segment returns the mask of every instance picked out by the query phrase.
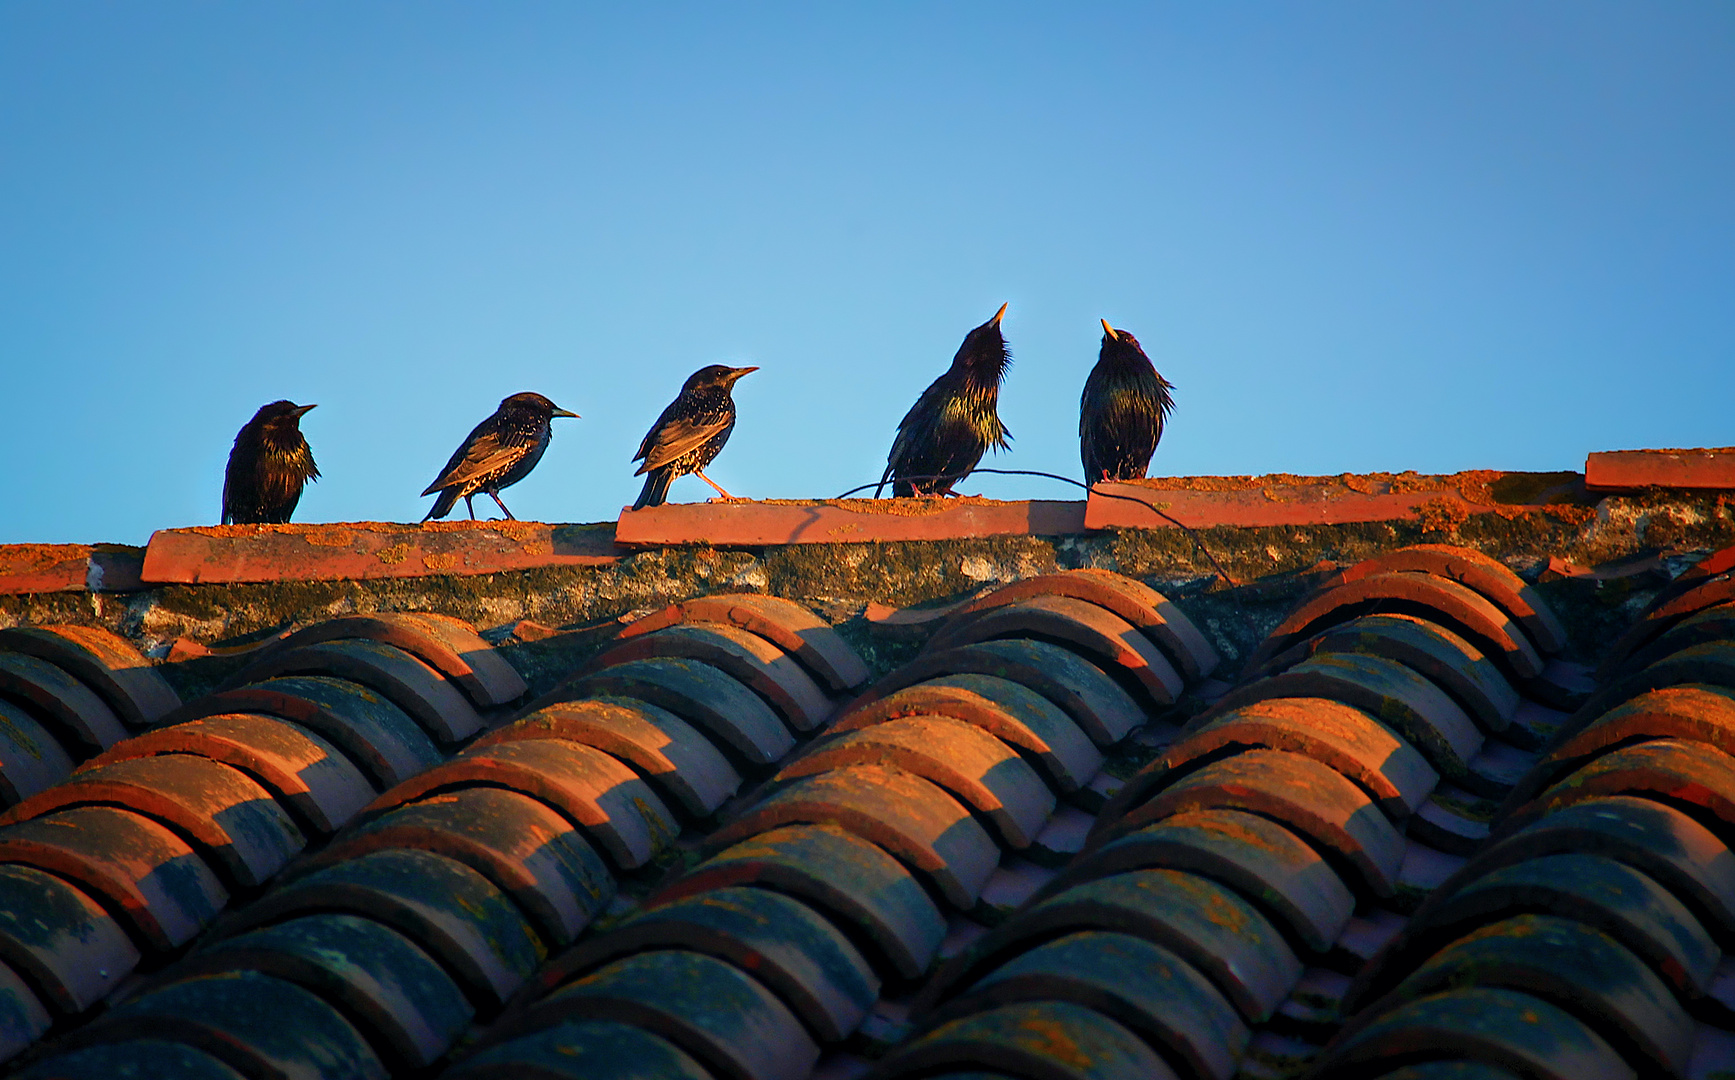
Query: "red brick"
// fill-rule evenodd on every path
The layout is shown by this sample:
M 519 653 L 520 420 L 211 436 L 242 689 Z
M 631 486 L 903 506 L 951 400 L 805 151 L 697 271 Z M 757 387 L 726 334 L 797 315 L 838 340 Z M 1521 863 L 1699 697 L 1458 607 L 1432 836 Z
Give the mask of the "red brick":
M 1587 487 L 1596 490 L 1629 490 L 1652 487 L 1700 489 L 1735 489 L 1735 448 L 1644 450 L 1596 452 L 1588 455 L 1585 474 Z
M 89 570 L 90 546 L 73 544 L 0 544 L 0 594 L 25 594 L 85 590 Z
M 221 583 L 365 579 L 482 574 L 542 567 L 612 564 L 621 557 L 608 527 L 507 521 L 406 524 L 374 522 L 297 525 L 233 525 L 157 531 L 148 542 L 141 577 L 147 584 L 216 582 Z
M 858 499 L 804 503 L 715 502 L 696 504 L 667 504 L 636 511 L 622 510 L 616 529 L 616 542 L 629 547 L 689 545 L 758 547 L 802 543 L 835 543 L 962 539 L 1004 535 L 1065 535 L 1085 532 L 1084 502 L 1054 501 L 998 501 L 972 497 L 881 500 Z
M 1462 513 L 1477 513 L 1538 504 L 1494 502 L 1488 485 L 1507 477 L 1548 477 L 1552 474 L 1474 472 L 1435 476 L 1408 476 L 1414 483 L 1397 483 L 1400 478 L 1387 476 L 1257 477 L 1208 477 L 1204 486 L 1175 482 L 1181 478 L 1154 478 L 1137 482 L 1097 484 L 1092 488 L 1085 516 L 1086 529 L 1175 527 L 1152 506 L 1192 529 L 1219 526 L 1265 527 L 1415 519 L 1418 508 L 1443 501 Z M 1540 492 L 1538 498 L 1570 494 L 1571 483 Z

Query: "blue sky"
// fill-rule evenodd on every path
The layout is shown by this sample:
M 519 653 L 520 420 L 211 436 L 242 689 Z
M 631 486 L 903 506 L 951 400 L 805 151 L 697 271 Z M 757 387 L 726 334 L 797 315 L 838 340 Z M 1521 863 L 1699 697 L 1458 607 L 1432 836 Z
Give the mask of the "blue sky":
M 633 5 L 498 3 L 101 4 L 5 0 L 0 13 L 0 541 L 144 541 L 152 529 L 216 521 L 224 462 L 237 428 L 266 400 L 320 403 L 303 424 L 326 478 L 307 490 L 297 520 L 418 520 L 431 500 L 416 498 L 460 439 L 508 393 L 534 388 L 573 410 L 536 473 L 504 496 L 521 519 L 610 520 L 638 491 L 628 458 L 687 373 L 707 363 L 758 364 L 736 390 L 741 422 L 710 475 L 741 496 L 823 497 L 878 477 L 897 421 L 972 328 L 1004 301 L 1014 360 L 1001 400 L 1015 449 L 985 464 L 1078 474 L 1077 399 L 1106 318 L 1136 333 L 1176 390 L 1178 408 L 1152 469 L 1157 474 L 1579 468 L 1592 449 L 1735 444 L 1735 8 L 1726 3 Z M 1001 497 L 1075 497 L 1049 481 L 981 477 L 961 488 Z M 687 478 L 672 498 L 697 502 L 711 491 Z

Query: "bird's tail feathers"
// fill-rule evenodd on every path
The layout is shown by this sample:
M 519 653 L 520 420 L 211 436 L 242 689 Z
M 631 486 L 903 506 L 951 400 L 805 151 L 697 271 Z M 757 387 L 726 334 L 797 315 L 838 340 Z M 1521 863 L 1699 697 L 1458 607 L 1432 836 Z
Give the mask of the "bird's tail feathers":
M 639 510 L 649 506 L 658 506 L 664 503 L 674 476 L 672 469 L 665 468 L 652 471 L 648 474 L 643 488 L 632 509 Z
M 449 487 L 440 490 L 438 498 L 426 516 L 421 520 L 425 521 L 432 519 L 444 519 L 454 507 L 459 496 L 458 487 Z

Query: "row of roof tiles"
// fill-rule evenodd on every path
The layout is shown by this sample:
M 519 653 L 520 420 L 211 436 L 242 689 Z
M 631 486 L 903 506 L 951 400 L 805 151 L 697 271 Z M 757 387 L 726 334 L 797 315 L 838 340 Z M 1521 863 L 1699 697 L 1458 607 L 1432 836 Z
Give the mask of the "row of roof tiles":
M 1417 823 L 1434 812 L 1458 828 L 1433 836 L 1453 848 L 1459 831 L 1476 827 L 1463 808 L 1510 789 L 1511 759 L 1525 752 L 1502 739 L 1524 702 L 1518 687 L 1536 684 L 1561 641 L 1548 608 L 1503 566 L 1461 549 L 1422 547 L 1395 552 L 1341 572 L 1280 625 L 1248 663 L 1249 678 L 1188 724 L 1181 737 L 1124 786 L 1097 819 L 1085 850 L 1024 909 L 941 970 L 923 991 L 916 1008 L 917 1036 L 878 1066 L 875 1076 L 899 1077 L 988 1063 L 996 1075 L 1232 1077 L 1284 1074 L 1330 1034 L 1333 1002 L 1375 947 L 1459 858 L 1418 838 Z M 1050 1049 L 1062 1037 L 1081 1052 L 1067 1068 Z
M 1606 658 L 1609 681 L 1563 726 L 1544 757 L 1520 780 L 1494 820 L 1492 838 L 1436 891 L 1406 927 L 1360 972 L 1344 1001 L 1351 1018 L 1327 1051 L 1321 1071 L 1335 1077 L 1395 1075 L 1417 1059 L 1462 1063 L 1478 1076 L 1611 1077 L 1724 1075 L 1735 1061 L 1735 966 L 1726 957 L 1735 939 L 1735 858 L 1727 847 L 1735 827 L 1735 612 L 1728 574 L 1735 563 L 1735 548 L 1707 559 L 1659 596 Z
M 367 579 L 491 573 L 536 567 L 608 564 L 638 548 L 690 544 L 758 546 L 804 543 L 959 539 L 1003 535 L 1063 535 L 1099 529 L 1319 524 L 1465 517 L 1473 513 L 1580 512 L 1598 493 L 1672 487 L 1699 490 L 1735 489 L 1735 451 L 1634 451 L 1591 456 L 1586 473 L 1529 474 L 1480 471 L 1441 476 L 1234 477 L 1165 479 L 1095 486 L 1088 501 L 1001 502 L 978 499 L 745 502 L 668 505 L 623 513 L 614 527 L 509 522 L 400 524 L 371 522 L 316 525 L 202 527 L 158 531 L 144 550 L 116 545 L 0 545 L 0 594 L 68 591 L 125 592 L 165 583 Z
M 239 893 L 262 886 L 303 841 L 294 832 L 317 818 L 328 830 L 359 811 L 354 775 L 326 776 L 293 793 L 285 783 L 271 797 L 234 798 L 226 809 L 195 803 L 188 784 L 175 785 L 153 775 L 112 777 L 113 770 L 135 761 L 172 762 L 184 773 L 190 760 L 201 774 L 221 766 L 210 754 L 220 740 L 193 738 L 189 729 L 222 725 L 227 740 L 220 750 L 237 764 L 235 744 L 258 776 L 261 731 L 297 728 L 305 740 L 320 738 L 309 724 L 315 714 L 343 713 L 362 721 L 341 748 L 330 743 L 320 761 L 371 759 L 376 787 L 389 778 L 401 781 L 362 812 L 367 822 L 348 831 L 313 857 L 300 859 L 286 884 L 266 891 L 218 928 L 194 956 L 154 978 L 145 993 L 134 992 L 96 1024 L 73 1032 L 70 1042 L 92 1044 L 38 1067 L 102 1071 L 120 1057 L 160 1054 L 184 1063 L 186 1047 L 134 1045 L 142 1032 L 182 1031 L 185 1043 L 218 1052 L 217 1058 L 252 1073 L 295 1064 L 280 1039 L 275 1058 L 228 1045 L 224 1022 L 200 1013 L 211 994 L 233 1002 L 257 993 L 261 1002 L 287 996 L 280 977 L 300 970 L 302 983 L 331 983 L 331 973 L 316 977 L 305 972 L 309 939 L 356 937 L 355 919 L 381 921 L 401 934 L 409 926 L 424 932 L 414 942 L 456 971 L 469 970 L 471 985 L 458 988 L 487 1011 L 515 979 L 522 979 L 543 950 L 569 941 L 607 898 L 613 873 L 628 872 L 644 865 L 681 825 L 669 805 L 683 806 L 691 820 L 714 809 L 745 776 L 763 775 L 803 735 L 829 720 L 828 695 L 859 683 L 867 671 L 827 627 L 798 607 L 759 596 L 692 601 L 634 625 L 622 642 L 558 690 L 532 705 L 523 722 L 495 731 L 443 765 L 437 754 L 403 755 L 405 724 L 382 736 L 382 715 L 403 712 L 422 722 L 428 740 L 450 745 L 475 730 L 469 718 L 520 688 L 468 686 L 477 698 L 461 706 L 439 701 L 435 682 L 413 680 L 381 660 L 381 650 L 396 650 L 422 666 L 436 680 L 456 682 L 453 658 L 468 659 L 471 672 L 486 675 L 488 653 L 473 638 L 461 649 L 450 640 L 429 645 L 426 626 L 403 626 L 425 621 L 425 617 L 336 620 L 267 646 L 233 685 L 181 712 L 177 722 L 140 738 L 134 755 L 112 765 L 104 762 L 39 802 L 14 808 L 13 816 L 28 819 L 0 833 L 24 831 L 57 814 L 96 809 L 133 820 L 133 833 L 154 814 L 168 815 L 170 826 L 189 830 L 201 816 L 216 825 L 228 815 L 234 834 L 202 836 L 196 850 L 177 851 L 154 867 L 148 857 L 132 860 L 135 956 L 61 956 L 63 973 L 96 969 L 111 973 L 106 985 L 137 962 L 136 938 L 143 937 L 163 955 L 177 947 L 222 907 L 224 887 Z M 439 897 L 404 896 L 404 878 L 428 878 L 440 892 L 438 860 L 426 867 L 395 867 L 396 863 L 467 857 L 488 862 L 497 886 L 511 874 L 500 866 L 517 858 L 518 891 L 507 890 L 530 931 L 499 926 L 482 935 L 491 948 L 464 947 L 464 934 L 421 910 L 420 922 L 397 909 L 439 907 Z M 1036 656 L 1014 657 L 1011 666 L 1049 687 L 1082 716 L 1101 739 L 1140 723 L 1143 715 L 1124 690 L 1098 670 L 1053 646 L 1037 646 Z M 394 1043 L 399 1063 L 420 1064 L 445 1048 L 440 1039 L 419 1048 L 422 1062 L 412 1057 L 406 1029 L 439 1030 L 428 1015 L 410 1024 L 417 1011 L 403 998 L 367 1001 L 366 992 L 323 985 L 348 1015 L 397 1016 L 397 1024 L 363 1032 L 360 1040 L 308 1041 L 300 1065 L 324 1054 L 368 1071 L 358 1047 Z M 1169 700 L 1180 679 L 1172 673 L 1177 663 L 1195 670 L 1217 663 L 1201 635 L 1185 626 L 1193 651 L 1168 660 L 1153 650 L 1129 650 L 1104 631 L 1134 633 L 1126 622 L 1106 625 L 1099 619 L 1072 632 L 1130 670 L 1155 661 L 1168 679 L 1133 676 L 1136 692 L 1152 701 Z M 1088 736 L 1053 704 L 1024 689 L 1021 707 L 1042 709 L 1043 734 L 1021 723 L 1025 740 L 1045 747 L 1044 737 L 1059 744 L 1060 754 L 1050 758 L 1077 772 L 1065 782 L 1049 781 L 1090 802 L 1091 766 L 1101 761 Z M 1062 589 L 1091 596 L 1112 595 L 1114 604 L 1159 630 L 1185 618 L 1171 608 L 1169 621 L 1144 599 L 1167 603 L 1125 579 L 1089 574 L 1062 580 Z M 970 762 L 946 764 L 943 756 L 924 759 L 941 781 L 967 785 L 963 797 L 992 798 L 1007 792 L 1000 774 L 968 780 Z M 910 832 L 897 806 L 878 805 L 857 816 L 864 828 L 876 829 L 882 842 L 902 829 L 900 854 L 908 856 L 922 838 Z M 539 807 L 539 817 L 550 818 L 549 806 L 568 821 L 565 858 L 548 854 L 554 840 L 526 845 L 528 807 Z M 1015 797 L 998 807 L 999 841 L 1027 846 L 1039 821 L 1018 821 L 1030 809 Z M 358 906 L 343 928 L 312 924 L 294 915 L 336 903 Z M 826 753 L 853 761 L 875 758 L 872 741 L 845 734 Z M 965 724 L 965 746 L 985 741 L 1001 748 L 996 767 L 1022 761 L 1001 742 Z M 294 822 L 291 794 L 308 796 L 315 787 L 326 796 L 316 812 Z M 182 887 L 144 895 L 145 878 L 179 876 Z M 458 909 L 488 911 L 482 893 L 445 910 L 448 924 Z M 162 874 L 171 861 L 183 872 L 195 865 L 197 853 L 207 855 L 205 873 Z M 929 794 L 954 807 L 958 825 L 972 819 L 935 786 Z M 580 824 L 592 845 L 572 847 L 572 822 Z M 879 757 L 911 750 L 894 739 L 879 748 Z M 79 807 L 87 799 L 117 799 L 120 807 Z M 812 769 L 817 758 L 773 783 L 786 783 Z M 819 769 L 819 780 L 838 772 L 861 773 L 853 762 L 843 769 Z M 735 679 L 704 662 L 690 659 L 695 654 L 734 671 Z M 503 947 L 527 935 L 533 940 L 530 950 Z M 436 671 L 424 662 L 445 655 L 447 671 Z M 91 863 L 91 852 L 75 852 L 70 862 Z M 922 892 L 947 876 L 943 865 L 938 876 L 916 890 Z M 95 935 L 113 946 L 126 934 Z M 977 883 L 955 886 L 949 899 L 959 901 L 959 888 L 976 889 Z M 1024 801 L 1044 785 L 1024 784 Z M 507 803 L 515 801 L 503 792 L 517 793 L 516 822 Z M 102 837 L 93 833 L 85 846 L 102 847 Z M 244 967 L 246 987 L 230 985 Z M 337 735 L 329 716 L 322 716 L 328 735 Z M 233 813 L 244 807 L 254 820 L 243 821 Z M 379 694 L 369 694 L 351 678 L 370 684 Z M 357 699 L 367 697 L 374 709 L 359 709 Z M 768 632 L 769 638 L 743 631 L 744 626 Z M 88 993 L 70 1011 L 92 1004 Z M 145 759 L 137 755 L 167 753 L 173 757 Z M 821 814 L 836 811 L 820 797 Z M 792 646 L 780 653 L 772 637 Z M 340 1031 L 327 1023 L 308 1030 Z M 1038 613 L 1038 618 L 1054 623 L 1054 613 Z M 401 647 L 419 645 L 419 658 Z M 1016 695 L 1019 684 L 999 680 Z M 437 1007 L 438 1002 L 422 1001 L 422 1011 Z M 589 851 L 589 860 L 575 857 L 572 851 Z M 679 717 L 655 703 L 678 707 Z M 87 872 L 78 883 L 93 888 Z M 977 858 L 991 869 L 994 857 Z M 933 784 L 910 773 L 916 784 Z M 54 864 L 65 874 L 67 860 Z M 467 842 L 451 848 L 455 836 Z M 356 752 L 359 743 L 374 752 Z M 294 934 L 277 927 L 295 925 Z M 877 822 L 875 811 L 891 820 Z
M 791 762 L 776 746 L 801 740 L 823 694 L 848 687 L 838 646 L 803 609 L 750 598 L 696 600 L 633 626 L 630 638 L 525 718 L 380 799 L 362 824 L 290 873 L 296 880 L 241 908 L 241 929 L 289 917 L 317 879 L 343 895 L 373 896 L 353 918 L 399 929 L 377 898 L 417 869 L 383 864 L 436 856 L 490 866 L 497 893 L 517 851 L 519 891 L 506 890 L 529 950 L 489 971 L 479 951 L 433 952 L 451 973 L 466 954 L 476 970 L 451 982 L 486 1017 L 516 973 L 520 999 L 452 1075 L 598 1075 L 606 1061 L 637 1062 L 647 1075 L 799 1075 L 828 1046 L 823 1071 L 844 1076 L 903 1030 L 896 1022 L 915 1004 L 918 1036 L 879 1066 L 887 1076 L 993 1062 L 1008 1076 L 1271 1074 L 1304 1060 L 1336 1029 L 1336 1004 L 1375 947 L 1401 933 L 1407 913 L 1481 845 L 1490 811 L 1589 687 L 1582 672 L 1550 660 L 1549 615 L 1519 580 L 1470 552 L 1424 548 L 1355 568 L 1296 612 L 1252 665 L 1266 676 L 1223 699 L 1117 797 L 1074 867 L 1054 878 L 1113 785 L 1100 771 L 1103 749 L 1136 727 L 1159 748 L 1167 736 L 1143 722 L 1217 661 L 1208 644 L 1160 597 L 1113 575 L 1071 574 L 1024 582 L 952 614 L 923 655 L 867 692 L 831 734 Z M 708 724 L 689 693 L 686 739 L 634 741 L 665 682 L 645 675 L 666 638 L 684 668 L 707 667 L 743 644 L 680 624 L 782 629 L 787 669 L 804 672 L 808 685 L 738 659 L 734 682 L 778 724 L 750 723 L 755 708 L 734 702 Z M 549 856 L 550 841 L 497 805 L 509 791 L 570 827 L 583 816 L 509 749 L 533 740 L 611 754 L 638 797 L 585 805 L 591 862 Z M 783 762 L 775 777 L 726 810 L 699 866 L 668 885 L 627 924 L 587 939 L 530 978 L 536 951 L 583 927 L 616 877 L 642 865 L 662 832 L 708 827 L 730 788 Z M 289 970 L 221 957 L 225 927 L 169 985 L 163 1016 L 197 1015 L 202 993 L 234 997 L 242 969 L 254 1002 L 276 1001 Z M 1711 634 L 1720 555 L 1694 573 L 1709 604 L 1668 595 L 1623 645 L 1628 655 Z M 136 1039 L 166 1030 L 119 1005 L 85 1034 L 189 1070 L 188 1044 Z M 375 1029 L 356 1021 L 358 1005 L 328 985 L 324 992 L 380 1061 L 415 1062 L 405 1049 L 381 1052 L 380 1018 L 416 1014 L 403 1000 L 374 1001 Z M 124 1054 L 103 1043 L 40 1063 L 30 1075 L 97 1075 Z M 264 954 L 300 955 L 315 928 L 292 918 Z M 260 1060 L 213 1042 L 209 1017 L 185 1038 L 265 1076 Z M 279 642 L 257 661 L 346 639 L 328 629 L 325 642 Z M 448 1009 L 448 1034 L 417 1051 L 431 1061 L 462 1025 Z M 912 1003 L 913 980 L 948 955 L 940 973 Z M 695 696 L 727 701 L 721 684 Z

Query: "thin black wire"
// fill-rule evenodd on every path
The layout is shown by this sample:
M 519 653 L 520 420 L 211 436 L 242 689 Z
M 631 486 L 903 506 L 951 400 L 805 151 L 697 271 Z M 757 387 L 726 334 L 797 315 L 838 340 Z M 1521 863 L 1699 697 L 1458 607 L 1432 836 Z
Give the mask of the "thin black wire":
M 1136 496 L 1105 491 L 1069 477 L 1038 471 L 989 468 L 976 468 L 964 473 L 903 476 L 895 478 L 901 481 L 915 481 L 960 480 L 974 473 L 1047 478 L 1082 488 L 1088 493 L 1094 490 L 1099 497 L 1128 501 L 1144 506 L 1160 517 L 1184 531 L 1225 582 L 1233 587 L 1241 584 L 1231 577 L 1193 529 L 1165 512 L 1153 503 Z M 840 500 L 862 491 L 884 485 L 883 480 L 876 483 L 862 484 L 835 497 Z

